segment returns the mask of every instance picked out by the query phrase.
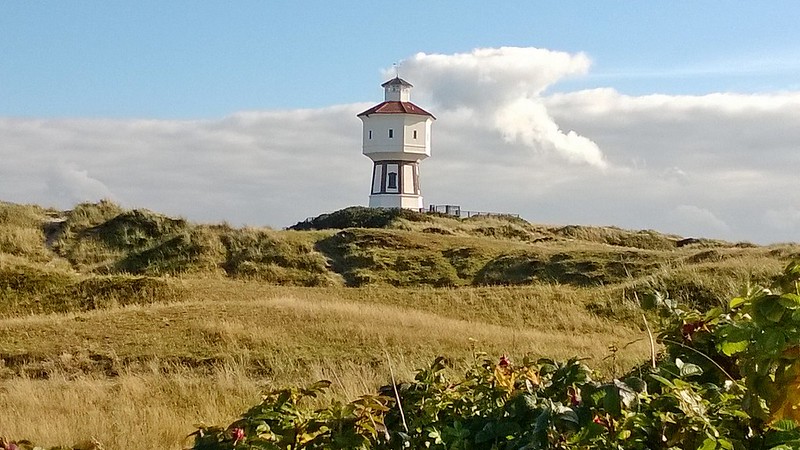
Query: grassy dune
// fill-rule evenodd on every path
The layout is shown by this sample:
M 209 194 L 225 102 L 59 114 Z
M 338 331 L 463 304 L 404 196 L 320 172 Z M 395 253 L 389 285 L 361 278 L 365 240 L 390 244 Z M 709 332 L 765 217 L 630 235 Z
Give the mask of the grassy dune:
M 467 292 L 387 288 L 374 298 L 367 289 L 337 297 L 337 289 L 279 288 L 234 282 L 192 280 L 192 292 L 205 292 L 205 300 L 107 309 L 76 313 L 25 316 L 0 320 L 0 340 L 6 364 L 0 402 L 14 407 L 0 411 L 4 434 L 26 437 L 47 445 L 84 440 L 92 436 L 109 448 L 123 448 L 123 443 L 137 442 L 144 448 L 180 448 L 181 440 L 198 422 L 219 423 L 228 421 L 257 400 L 260 388 L 302 384 L 324 378 L 334 381 L 333 394 L 347 400 L 389 382 L 386 352 L 391 356 L 394 370 L 401 379 L 411 379 L 414 370 L 440 354 L 448 355 L 455 371 L 468 365 L 476 348 L 494 355 L 545 355 L 561 359 L 577 355 L 591 356 L 609 375 L 618 374 L 647 356 L 643 332 L 592 315 L 573 300 L 553 301 L 544 297 L 552 288 L 543 289 L 512 309 L 529 309 L 526 314 L 504 324 L 506 302 L 514 298 L 514 290 L 498 291 L 499 304 L 489 302 L 492 289 Z M 611 360 L 608 346 L 626 347 Z
M 388 353 L 395 373 L 404 380 L 437 355 L 447 355 L 452 370 L 460 371 L 473 361 L 475 353 L 546 356 L 555 358 L 588 357 L 604 377 L 613 377 L 646 359 L 649 351 L 637 300 L 656 289 L 684 302 L 708 305 L 723 301 L 749 280 L 767 280 L 800 252 L 794 244 L 765 247 L 703 239 L 682 242 L 682 237 L 607 227 L 553 227 L 502 217 L 459 219 L 397 211 L 345 210 L 297 225 L 296 230 L 238 229 L 225 225 L 200 225 L 146 211 L 128 211 L 107 201 L 63 212 L 32 206 L 0 203 L 0 405 L 0 434 L 48 445 L 100 442 L 107 448 L 180 448 L 196 423 L 227 423 L 256 401 L 263 388 L 302 384 L 322 378 L 333 380 L 332 396 L 348 400 L 388 382 Z

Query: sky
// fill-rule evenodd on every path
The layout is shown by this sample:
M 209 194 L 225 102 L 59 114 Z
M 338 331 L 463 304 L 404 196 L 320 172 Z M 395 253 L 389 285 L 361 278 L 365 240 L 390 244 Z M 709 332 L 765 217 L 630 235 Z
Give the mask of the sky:
M 216 1 L 120 2 L 0 1 L 0 200 L 68 209 L 79 202 L 108 198 L 130 208 L 145 208 L 198 221 L 282 228 L 310 216 L 368 202 L 372 163 L 361 154 L 361 124 L 355 115 L 384 99 L 380 84 L 398 73 L 413 84 L 412 101 L 434 114 L 432 157 L 421 164 L 421 185 L 426 204 L 459 204 L 463 209 L 515 213 L 534 223 L 603 225 L 766 244 L 800 240 L 800 193 L 795 179 L 800 157 L 800 2 L 675 1 L 658 4 L 631 1 L 515 2 Z

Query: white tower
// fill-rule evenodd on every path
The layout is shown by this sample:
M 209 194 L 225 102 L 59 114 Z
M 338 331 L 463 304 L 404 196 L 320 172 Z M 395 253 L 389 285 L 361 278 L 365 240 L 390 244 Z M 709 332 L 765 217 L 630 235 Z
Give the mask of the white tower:
M 398 77 L 381 84 L 385 91 L 385 101 L 357 115 L 363 121 L 363 154 L 374 161 L 369 207 L 384 208 L 405 208 L 419 210 L 423 209 L 423 200 L 420 189 L 419 178 L 419 162 L 431 155 L 430 142 L 431 123 L 436 117 L 410 102 L 410 90 L 413 86 L 406 81 Z

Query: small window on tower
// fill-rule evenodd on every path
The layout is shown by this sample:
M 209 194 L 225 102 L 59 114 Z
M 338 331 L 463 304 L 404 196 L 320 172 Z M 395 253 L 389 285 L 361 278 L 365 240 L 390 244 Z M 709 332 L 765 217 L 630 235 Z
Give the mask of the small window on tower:
M 387 189 L 397 189 L 397 173 L 391 172 L 387 175 L 388 177 Z
M 369 130 L 368 134 L 368 138 L 371 139 L 372 139 L 372 130 Z
M 393 138 L 393 129 L 389 129 L 388 132 L 388 136 L 389 138 Z
M 413 139 L 417 139 L 417 130 L 414 130 L 413 133 Z

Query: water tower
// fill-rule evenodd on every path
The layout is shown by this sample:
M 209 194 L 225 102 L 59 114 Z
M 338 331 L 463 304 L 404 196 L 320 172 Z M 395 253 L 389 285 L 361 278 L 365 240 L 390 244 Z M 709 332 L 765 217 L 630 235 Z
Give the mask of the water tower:
M 423 202 L 419 180 L 419 162 L 431 155 L 430 142 L 431 125 L 435 117 L 410 101 L 410 91 L 413 85 L 398 77 L 381 84 L 385 91 L 385 98 L 383 102 L 357 115 L 363 121 L 363 153 L 374 162 L 369 207 L 382 208 L 402 208 L 423 210 Z

